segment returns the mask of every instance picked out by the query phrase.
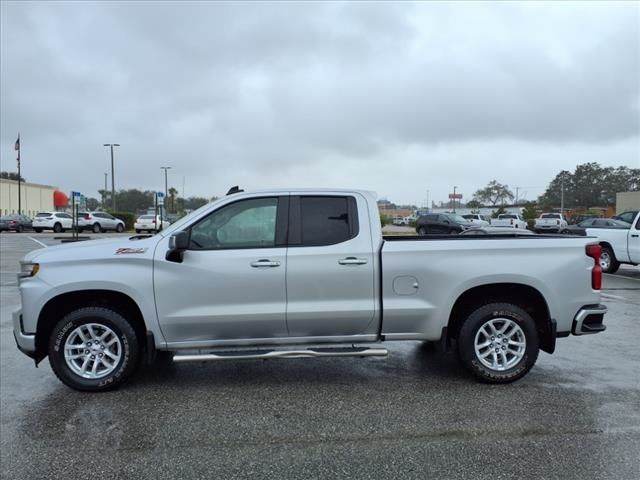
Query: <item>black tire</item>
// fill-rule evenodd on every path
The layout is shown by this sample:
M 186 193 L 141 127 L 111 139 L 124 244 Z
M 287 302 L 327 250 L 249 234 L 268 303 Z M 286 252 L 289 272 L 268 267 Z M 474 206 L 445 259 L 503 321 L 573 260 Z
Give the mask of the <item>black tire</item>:
M 539 340 L 535 322 L 531 316 L 519 306 L 507 303 L 492 303 L 480 307 L 471 313 L 463 323 L 458 336 L 458 354 L 464 366 L 479 379 L 486 382 L 499 384 L 512 382 L 521 378 L 532 368 L 536 361 L 539 353 Z M 521 358 L 509 368 L 502 370 L 492 368 L 482 363 L 475 350 L 475 341 L 480 329 L 493 319 L 502 319 L 516 324 L 524 336 L 526 344 Z M 484 348 L 493 350 L 493 346 Z M 496 339 L 496 346 L 503 344 L 498 344 Z
M 53 227 L 53 231 L 56 233 L 61 233 L 63 231 L 62 226 L 60 223 L 55 223 Z
M 428 233 L 427 229 L 424 227 L 419 227 L 417 233 L 420 235 L 427 235 Z
M 603 246 L 601 256 L 601 264 L 602 272 L 612 274 L 618 271 L 620 264 L 617 260 L 613 251 L 610 247 Z
M 49 362 L 54 372 L 59 379 L 68 386 L 76 390 L 97 392 L 115 389 L 129 379 L 136 369 L 139 362 L 139 349 L 137 337 L 130 323 L 118 313 L 108 308 L 100 307 L 85 307 L 71 312 L 58 322 L 52 331 L 49 339 L 48 350 Z M 76 328 L 85 324 L 96 324 L 103 325 L 111 329 L 118 338 L 122 347 L 121 357 L 115 369 L 104 377 L 94 379 L 84 378 L 71 369 L 64 358 L 64 346 L 67 339 Z
M 122 233 L 124 230 L 124 228 L 122 224 L 118 224 L 116 228 L 116 230 L 118 233 Z
M 460 233 L 459 231 L 455 229 L 451 229 L 448 233 L 450 235 L 455 235 Z
M 99 223 L 95 223 L 94 225 L 93 223 L 92 229 L 93 233 L 100 233 L 101 231 L 101 227 Z
M 22 233 L 24 231 L 24 227 L 22 225 L 18 225 L 16 228 L 16 232 L 18 233 Z
M 560 232 L 560 233 L 565 235 L 570 234 L 570 231 L 565 229 Z
M 42 229 L 40 228 L 36 228 L 34 229 L 35 233 L 41 233 L 42 231 Z
M 140 229 L 136 229 L 135 231 L 138 235 L 139 233 L 140 235 L 141 231 Z

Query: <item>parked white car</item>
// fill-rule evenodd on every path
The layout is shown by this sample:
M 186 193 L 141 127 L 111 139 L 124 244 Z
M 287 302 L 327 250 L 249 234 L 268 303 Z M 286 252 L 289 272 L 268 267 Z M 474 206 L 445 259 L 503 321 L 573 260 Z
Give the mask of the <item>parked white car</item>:
M 518 228 L 527 229 L 527 223 L 520 214 L 500 214 L 497 219 L 491 219 L 491 226 L 498 227 L 503 227 Z
M 72 228 L 73 223 L 73 219 L 70 214 L 63 212 L 39 212 L 34 218 L 32 224 L 34 231 L 38 233 L 42 232 L 44 230 L 51 230 L 56 233 L 60 233 Z
M 137 234 L 145 231 L 150 233 L 155 232 L 161 229 L 163 230 L 170 226 L 170 222 L 165 219 L 162 219 L 160 215 L 142 215 L 135 221 L 134 228 Z
M 80 231 L 86 230 L 90 230 L 96 233 L 104 232 L 110 230 L 115 231 L 119 233 L 124 231 L 125 227 L 124 221 L 113 216 L 105 212 L 79 212 L 77 216 L 77 226 Z
M 471 222 L 479 227 L 485 227 L 490 225 L 490 221 L 485 216 L 478 214 L 465 214 L 467 215 L 462 215 L 463 218 Z
M 568 226 L 568 223 L 564 217 L 564 216 L 558 213 L 543 213 L 539 218 L 535 219 L 534 231 L 537 233 L 548 232 L 552 232 L 556 233 L 561 232 L 564 228 Z

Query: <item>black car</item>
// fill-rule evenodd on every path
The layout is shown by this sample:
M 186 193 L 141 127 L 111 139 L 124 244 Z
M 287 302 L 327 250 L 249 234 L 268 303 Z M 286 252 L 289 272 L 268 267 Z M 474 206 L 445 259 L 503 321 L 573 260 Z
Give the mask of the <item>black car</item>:
M 21 232 L 25 230 L 32 230 L 32 220 L 28 217 L 24 215 L 12 214 L 0 217 L 0 231 L 12 231 Z
M 627 229 L 629 229 L 631 225 L 623 221 L 613 219 L 599 218 L 589 218 L 591 219 L 584 220 L 576 225 L 570 225 L 561 230 L 560 234 L 569 234 L 585 236 L 587 228 Z
M 421 235 L 436 234 L 458 234 L 466 230 L 475 226 L 472 222 L 468 221 L 458 214 L 446 213 L 444 214 L 429 214 L 421 216 L 417 219 L 416 226 L 416 232 Z
M 639 211 L 637 210 L 634 211 L 626 211 L 622 213 L 619 215 L 613 216 L 612 219 L 621 221 L 625 222 L 629 224 L 632 224 Z

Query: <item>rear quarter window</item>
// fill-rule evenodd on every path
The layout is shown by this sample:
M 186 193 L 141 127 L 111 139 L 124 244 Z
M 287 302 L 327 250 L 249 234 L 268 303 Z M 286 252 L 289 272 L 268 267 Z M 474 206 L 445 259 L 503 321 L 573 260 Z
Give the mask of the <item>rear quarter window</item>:
M 356 203 L 354 197 L 312 196 L 301 196 L 300 201 L 301 235 L 301 242 L 303 246 L 323 246 L 341 243 L 357 236 L 358 232 Z

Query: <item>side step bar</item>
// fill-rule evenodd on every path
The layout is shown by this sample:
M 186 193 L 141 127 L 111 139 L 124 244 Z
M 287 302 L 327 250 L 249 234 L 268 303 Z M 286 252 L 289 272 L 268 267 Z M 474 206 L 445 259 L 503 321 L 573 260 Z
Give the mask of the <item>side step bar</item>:
M 174 363 L 228 360 L 257 359 L 264 359 L 285 358 L 289 359 L 308 358 L 331 357 L 344 357 L 348 356 L 353 357 L 388 356 L 388 350 L 384 348 L 318 348 L 314 349 L 294 350 L 269 350 L 247 351 L 231 351 L 202 354 L 176 354 L 173 358 Z

